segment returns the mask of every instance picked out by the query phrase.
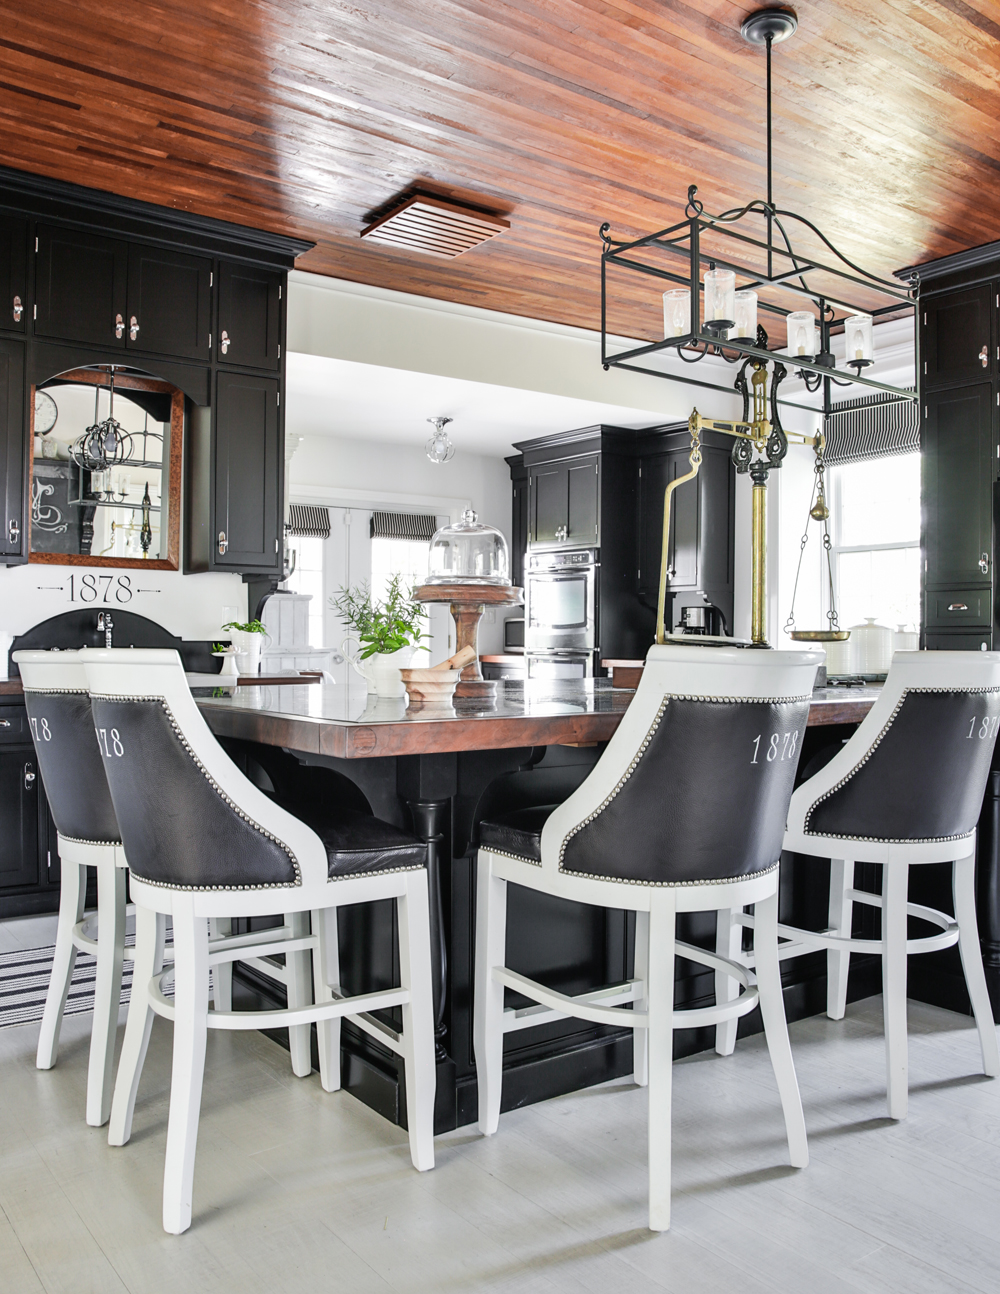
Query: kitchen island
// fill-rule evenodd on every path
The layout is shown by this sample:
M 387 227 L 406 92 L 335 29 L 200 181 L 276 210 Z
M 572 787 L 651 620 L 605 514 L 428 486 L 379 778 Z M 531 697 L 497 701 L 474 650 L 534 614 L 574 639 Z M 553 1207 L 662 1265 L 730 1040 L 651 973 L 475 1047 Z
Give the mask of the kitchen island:
M 454 711 L 443 713 L 332 686 L 195 689 L 199 705 L 217 737 L 251 775 L 279 791 L 295 777 L 310 776 L 327 793 L 414 832 L 429 843 L 437 1029 L 438 1083 L 436 1124 L 439 1131 L 473 1122 L 477 1116 L 476 1078 L 472 1045 L 473 936 L 475 913 L 474 867 L 478 825 L 484 816 L 521 805 L 553 804 L 566 798 L 587 775 L 634 697 L 634 691 L 593 679 L 498 682 L 495 701 L 457 700 Z M 511 886 L 507 964 L 568 994 L 631 978 L 634 915 L 577 905 Z M 567 1020 L 513 1033 L 505 1041 L 504 1109 L 515 1107 L 632 1072 L 632 1031 Z M 375 904 L 339 914 L 343 988 L 349 993 L 398 983 L 394 904 Z M 345 1021 L 342 1036 L 344 1087 L 398 1123 L 405 1109 L 397 1057 Z M 872 707 L 878 689 L 830 688 L 814 694 L 801 768 L 825 748 L 839 744 Z M 793 864 L 782 881 L 782 919 L 820 928 L 826 919 L 826 887 L 814 861 L 804 870 Z M 825 956 L 816 954 L 785 965 L 786 1005 L 792 1018 L 822 1010 L 825 1003 Z M 677 1005 L 711 1001 L 714 979 L 703 967 L 680 962 Z M 714 917 L 695 914 L 686 918 L 680 938 L 714 944 Z M 677 1034 L 678 1055 L 701 1049 L 713 1042 L 707 1030 Z M 274 988 L 250 975 L 255 991 L 263 995 Z M 858 992 L 878 991 L 861 983 L 865 968 L 859 965 Z M 301 770 L 326 768 L 325 779 Z M 753 1030 L 756 1012 L 740 1023 Z

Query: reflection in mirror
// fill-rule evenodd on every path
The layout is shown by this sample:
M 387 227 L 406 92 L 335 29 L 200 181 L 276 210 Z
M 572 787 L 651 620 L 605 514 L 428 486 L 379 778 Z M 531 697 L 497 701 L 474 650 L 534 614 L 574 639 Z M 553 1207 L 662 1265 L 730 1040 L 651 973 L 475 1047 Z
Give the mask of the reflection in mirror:
M 169 559 L 172 396 L 165 384 L 147 381 L 137 390 L 133 378 L 106 373 L 68 374 L 35 392 L 33 466 L 31 500 L 31 554 L 78 556 L 113 561 Z

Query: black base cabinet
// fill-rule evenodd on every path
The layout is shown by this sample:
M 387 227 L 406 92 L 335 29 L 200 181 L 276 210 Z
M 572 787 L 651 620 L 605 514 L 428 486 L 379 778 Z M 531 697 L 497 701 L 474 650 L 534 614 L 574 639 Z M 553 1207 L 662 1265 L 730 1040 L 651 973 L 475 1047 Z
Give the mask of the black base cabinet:
M 18 697 L 17 704 L 0 704 L 0 918 L 55 912 L 58 908 L 60 869 L 56 833 L 41 780 L 28 726 L 26 709 Z

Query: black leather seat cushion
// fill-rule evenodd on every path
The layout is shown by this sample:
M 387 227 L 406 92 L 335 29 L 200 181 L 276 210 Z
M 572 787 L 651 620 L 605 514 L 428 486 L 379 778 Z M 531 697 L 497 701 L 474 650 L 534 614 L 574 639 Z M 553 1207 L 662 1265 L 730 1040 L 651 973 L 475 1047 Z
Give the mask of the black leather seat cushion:
M 549 804 L 520 809 L 500 816 L 492 821 L 483 821 L 480 826 L 480 842 L 483 847 L 541 862 L 541 834 L 546 821 L 557 805 Z
M 427 866 L 427 845 L 381 819 L 356 811 L 328 806 L 304 806 L 300 800 L 287 801 L 279 798 L 281 806 L 307 824 L 320 837 L 327 852 L 328 874 L 331 878 L 370 874 Z

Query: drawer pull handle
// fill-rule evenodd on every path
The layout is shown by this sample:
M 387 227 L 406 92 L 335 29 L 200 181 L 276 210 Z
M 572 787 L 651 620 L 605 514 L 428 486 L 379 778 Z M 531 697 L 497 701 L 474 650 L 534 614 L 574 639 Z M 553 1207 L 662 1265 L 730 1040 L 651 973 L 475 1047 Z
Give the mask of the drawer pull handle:
M 949 605 L 948 607 L 948 611 L 968 611 L 968 606 L 964 603 L 960 603 L 956 602 Z
M 4 719 L 0 721 L 0 728 L 9 729 L 11 726 L 11 720 Z

